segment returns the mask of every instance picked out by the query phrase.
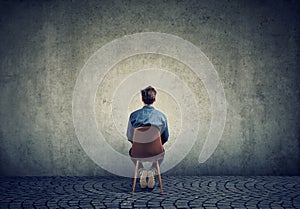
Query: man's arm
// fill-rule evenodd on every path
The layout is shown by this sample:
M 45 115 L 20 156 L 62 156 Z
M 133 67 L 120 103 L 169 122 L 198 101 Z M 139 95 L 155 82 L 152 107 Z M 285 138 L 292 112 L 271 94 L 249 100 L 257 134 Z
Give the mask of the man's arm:
M 133 143 L 133 138 L 134 128 L 131 123 L 130 118 L 129 118 L 127 130 L 127 135 L 126 133 L 128 141 L 131 141 L 129 142 Z
M 165 127 L 161 135 L 162 143 L 163 144 L 167 142 L 169 137 L 168 125 L 167 120 L 166 118 L 165 123 Z

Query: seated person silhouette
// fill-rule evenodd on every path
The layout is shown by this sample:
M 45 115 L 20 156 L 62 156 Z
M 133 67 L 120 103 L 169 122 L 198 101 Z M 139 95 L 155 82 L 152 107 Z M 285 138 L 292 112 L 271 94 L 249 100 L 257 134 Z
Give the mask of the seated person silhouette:
M 142 108 L 135 111 L 131 113 L 129 118 L 127 132 L 127 137 L 130 142 L 133 143 L 134 130 L 139 127 L 144 126 L 154 126 L 158 128 L 161 134 L 162 145 L 168 141 L 169 134 L 168 129 L 167 119 L 165 115 L 161 112 L 157 110 L 153 107 L 153 104 L 156 100 L 156 91 L 153 87 L 149 86 L 141 91 L 142 100 L 144 105 Z M 155 185 L 156 164 L 153 162 L 150 170 L 146 170 L 141 162 L 139 164 L 140 184 L 141 188 L 147 188 L 153 189 Z M 162 158 L 158 161 L 160 165 L 164 158 Z M 129 151 L 129 155 L 132 157 L 131 153 L 132 147 Z M 133 163 L 136 164 L 136 160 L 132 159 Z M 146 180 L 148 176 L 148 181 Z

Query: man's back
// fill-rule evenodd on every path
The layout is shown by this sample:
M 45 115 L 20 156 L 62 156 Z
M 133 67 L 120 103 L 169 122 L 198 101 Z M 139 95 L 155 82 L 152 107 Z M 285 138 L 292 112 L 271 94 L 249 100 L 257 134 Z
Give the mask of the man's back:
M 135 128 L 143 126 L 150 126 L 148 125 L 156 126 L 160 131 L 162 139 L 162 143 L 164 144 L 168 139 L 169 134 L 168 131 L 167 119 L 165 115 L 161 112 L 157 110 L 152 106 L 144 106 L 144 107 L 131 113 L 128 124 L 127 135 L 128 141 L 132 141 L 133 137 L 133 133 Z

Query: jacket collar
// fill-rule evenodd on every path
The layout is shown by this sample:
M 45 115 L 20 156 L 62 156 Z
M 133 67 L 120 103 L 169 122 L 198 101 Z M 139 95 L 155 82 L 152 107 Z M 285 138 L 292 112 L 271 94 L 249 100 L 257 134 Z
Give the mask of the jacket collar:
M 147 109 L 154 109 L 154 107 L 152 106 L 145 106 L 147 105 L 143 106 L 143 110 L 144 108 Z

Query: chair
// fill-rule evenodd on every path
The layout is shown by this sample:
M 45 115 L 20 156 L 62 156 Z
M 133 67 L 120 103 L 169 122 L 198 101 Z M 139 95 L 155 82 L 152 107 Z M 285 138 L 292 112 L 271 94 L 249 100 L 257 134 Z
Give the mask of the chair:
M 162 145 L 160 132 L 158 128 L 154 126 L 143 126 L 135 129 L 133 137 L 133 141 L 131 153 L 131 157 L 136 160 L 136 164 L 135 169 L 133 185 L 132 189 L 132 193 L 134 193 L 138 172 L 139 163 L 146 162 L 156 162 L 156 164 L 161 194 L 162 192 L 162 182 L 160 168 L 158 160 L 162 159 L 164 156 L 164 150 Z

